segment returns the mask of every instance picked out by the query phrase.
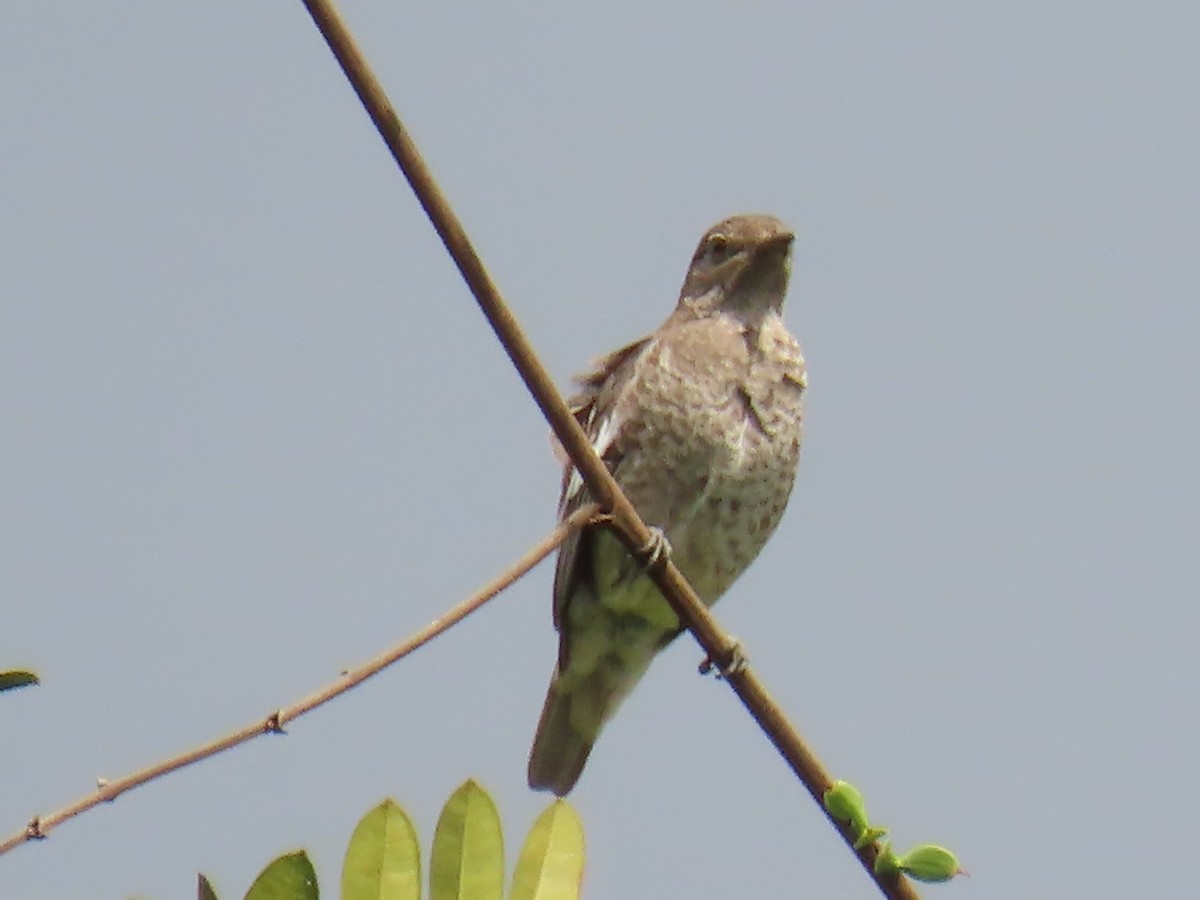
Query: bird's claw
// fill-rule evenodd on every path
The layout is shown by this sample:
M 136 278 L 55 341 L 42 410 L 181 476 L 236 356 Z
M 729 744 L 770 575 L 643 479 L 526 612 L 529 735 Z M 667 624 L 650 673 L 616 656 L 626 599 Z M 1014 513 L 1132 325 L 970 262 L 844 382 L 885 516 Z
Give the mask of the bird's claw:
M 715 677 L 719 680 L 725 680 L 744 671 L 748 665 L 748 658 L 742 645 L 737 639 L 730 637 L 730 643 L 726 648 L 729 660 L 728 664 L 720 667 L 711 656 L 706 656 L 699 666 L 700 674 L 705 675 L 715 671 Z
M 651 571 L 663 565 L 671 557 L 672 549 L 663 529 L 656 526 L 648 526 L 650 537 L 646 544 L 639 549 L 637 556 L 639 562 L 645 571 Z

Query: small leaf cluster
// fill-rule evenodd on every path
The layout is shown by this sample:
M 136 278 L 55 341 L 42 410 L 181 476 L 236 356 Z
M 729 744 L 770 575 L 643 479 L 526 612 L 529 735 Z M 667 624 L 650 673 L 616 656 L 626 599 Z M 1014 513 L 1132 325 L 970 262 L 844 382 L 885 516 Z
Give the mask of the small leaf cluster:
M 956 857 L 950 850 L 934 844 L 921 844 L 899 856 L 892 850 L 890 842 L 884 839 L 876 858 L 875 869 L 878 874 L 903 873 L 922 882 L 943 882 L 965 872 L 960 866 Z M 854 849 L 860 849 L 886 836 L 887 828 L 870 825 L 863 795 L 849 782 L 838 780 L 823 796 L 825 808 L 836 819 L 849 825 L 854 841 Z
M 500 818 L 491 796 L 473 780 L 467 781 L 447 800 L 436 826 L 429 866 L 429 900 L 503 900 L 504 855 Z M 420 900 L 422 893 L 421 851 L 414 825 L 404 810 L 389 798 L 365 814 L 353 832 L 344 859 L 341 883 L 341 900 Z M 578 900 L 584 861 L 583 826 L 571 805 L 558 799 L 537 818 L 526 839 L 513 876 L 508 900 Z M 299 851 L 277 858 L 265 868 L 245 895 L 245 900 L 319 900 L 317 876 L 305 852 Z M 199 900 L 219 900 L 211 882 L 203 874 L 199 878 Z

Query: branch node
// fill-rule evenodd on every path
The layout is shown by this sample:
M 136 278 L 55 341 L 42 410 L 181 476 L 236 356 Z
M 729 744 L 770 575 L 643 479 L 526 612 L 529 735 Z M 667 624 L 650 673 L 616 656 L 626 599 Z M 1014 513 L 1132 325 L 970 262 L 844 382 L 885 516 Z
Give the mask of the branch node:
M 732 676 L 739 675 L 745 671 L 748 665 L 748 657 L 741 642 L 730 635 L 730 643 L 724 648 L 722 660 L 716 660 L 711 655 L 704 658 L 698 668 L 699 674 L 704 675 L 714 673 L 717 680 L 727 680 Z
M 41 817 L 35 816 L 28 823 L 25 830 L 25 835 L 28 839 L 35 840 L 44 840 L 47 836 L 42 826 Z
M 616 519 L 614 515 L 611 511 L 606 511 L 598 508 L 589 518 L 585 524 L 586 527 L 595 526 L 616 529 Z

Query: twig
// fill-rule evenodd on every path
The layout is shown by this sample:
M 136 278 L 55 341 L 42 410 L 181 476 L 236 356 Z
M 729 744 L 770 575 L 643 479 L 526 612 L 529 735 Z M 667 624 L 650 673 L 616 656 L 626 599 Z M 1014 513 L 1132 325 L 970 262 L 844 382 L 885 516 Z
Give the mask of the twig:
M 650 543 L 651 534 L 591 446 L 490 277 L 449 204 L 330 0 L 303 0 L 310 13 L 448 251 L 477 302 L 534 399 L 600 507 L 612 517 L 612 528 L 634 555 Z M 727 678 L 730 685 L 850 847 L 854 844 L 849 828 L 832 817 L 824 807 L 823 796 L 833 781 L 753 673 L 746 667 Z M 652 568 L 651 575 L 676 614 L 721 671 L 729 669 L 734 659 L 735 644 L 721 629 L 672 562 Z M 878 848 L 872 844 L 854 851 L 885 897 L 909 900 L 918 896 L 906 879 L 879 875 L 873 870 Z
M 100 780 L 96 791 L 53 813 L 33 818 L 24 828 L 0 843 L 0 855 L 30 840 L 45 838 L 51 830 L 67 820 L 153 780 L 223 752 L 264 734 L 283 732 L 286 724 L 341 695 L 432 640 L 488 602 L 524 575 L 558 547 L 573 530 L 583 525 L 595 515 L 597 508 L 593 503 L 570 516 L 503 573 L 474 594 L 404 641 L 360 665 L 343 673 L 338 680 L 291 705 L 277 710 L 266 717 L 232 733 L 114 781 Z

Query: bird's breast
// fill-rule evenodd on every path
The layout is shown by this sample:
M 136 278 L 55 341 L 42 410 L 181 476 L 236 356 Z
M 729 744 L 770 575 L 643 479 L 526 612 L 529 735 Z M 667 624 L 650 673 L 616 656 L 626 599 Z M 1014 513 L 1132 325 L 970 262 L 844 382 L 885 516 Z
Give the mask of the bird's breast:
M 630 439 L 617 478 L 644 520 L 663 529 L 672 546 L 676 563 L 706 602 L 714 602 L 757 555 L 781 519 L 791 491 L 799 455 L 801 413 L 798 390 L 787 399 L 769 396 L 737 379 L 723 380 L 719 389 L 711 383 L 698 392 L 681 390 L 645 393 L 642 425 L 627 435 Z

